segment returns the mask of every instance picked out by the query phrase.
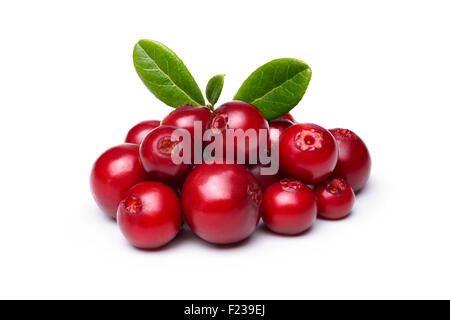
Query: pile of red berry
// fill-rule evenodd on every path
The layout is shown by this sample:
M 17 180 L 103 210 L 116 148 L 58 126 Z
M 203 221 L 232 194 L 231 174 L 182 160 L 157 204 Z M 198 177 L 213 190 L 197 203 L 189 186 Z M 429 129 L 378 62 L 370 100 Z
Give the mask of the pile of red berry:
M 212 112 L 208 107 L 185 105 L 179 106 L 161 121 L 145 121 L 138 124 L 129 131 L 124 143 L 106 151 L 96 160 L 91 173 L 91 190 L 99 207 L 118 222 L 121 231 L 131 244 L 140 248 L 158 248 L 170 242 L 179 232 L 184 218 L 191 230 L 202 239 L 215 244 L 230 244 L 246 239 L 254 232 L 261 218 L 269 229 L 276 233 L 293 235 L 301 233 L 310 228 L 318 215 L 327 219 L 339 219 L 349 215 L 355 200 L 355 192 L 361 189 L 369 178 L 371 159 L 366 145 L 355 133 L 346 129 L 326 129 L 318 125 L 306 123 L 296 123 L 290 114 L 268 122 L 259 109 L 248 103 L 234 100 L 224 104 Z M 248 143 L 234 148 L 244 150 L 246 164 L 231 163 L 212 158 L 200 164 L 174 163 L 171 156 L 176 146 L 186 141 L 176 140 L 173 134 L 176 129 L 184 129 L 194 137 L 194 121 L 201 122 L 202 130 L 211 129 L 219 133 L 228 130 L 268 130 L 269 145 L 279 145 L 279 172 L 269 175 L 262 174 L 263 164 L 248 164 L 252 146 Z M 205 142 L 201 149 L 208 147 Z

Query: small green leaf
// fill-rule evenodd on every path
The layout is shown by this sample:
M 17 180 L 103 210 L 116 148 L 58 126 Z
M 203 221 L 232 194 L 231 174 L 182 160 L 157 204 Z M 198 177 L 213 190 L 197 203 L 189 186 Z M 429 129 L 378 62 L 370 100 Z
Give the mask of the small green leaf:
M 162 44 L 153 40 L 141 40 L 134 46 L 133 59 L 135 68 L 139 76 L 148 89 L 160 100 L 166 104 L 173 107 L 177 107 L 184 104 L 201 105 L 205 105 L 205 101 L 201 91 L 191 74 L 178 56 L 171 50 Z
M 206 91 L 206 96 L 211 105 L 214 106 L 217 102 L 219 98 L 223 88 L 225 75 L 216 75 L 209 80 L 207 84 Z
M 291 58 L 283 58 L 270 61 L 259 68 L 250 75 L 244 82 L 233 99 L 244 101 L 252 104 L 259 108 L 267 119 L 270 120 L 277 118 L 287 113 L 300 102 L 307 88 L 311 78 L 311 70 L 307 64 L 302 61 Z

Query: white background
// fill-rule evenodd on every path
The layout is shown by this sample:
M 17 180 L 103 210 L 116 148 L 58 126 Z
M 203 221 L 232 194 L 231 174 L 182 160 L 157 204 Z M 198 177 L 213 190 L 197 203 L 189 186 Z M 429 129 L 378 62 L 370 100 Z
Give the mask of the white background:
M 246 299 L 345 298 L 450 298 L 450 254 L 449 166 L 450 44 L 448 40 L 450 27 L 448 1 L 191 1 L 2 1 L 0 5 L 0 136 L 2 149 L 0 159 L 0 298 L 242 298 Z M 96 207 L 89 190 L 89 172 L 94 161 L 105 149 L 122 142 L 129 128 L 143 119 L 160 119 L 170 110 L 149 93 L 136 74 L 132 62 L 132 47 L 142 37 L 164 42 L 182 58 L 203 89 L 211 75 L 227 73 L 221 103 L 230 100 L 244 79 L 257 67 L 274 58 L 295 57 L 307 62 L 314 72 L 309 88 L 300 104 L 292 113 L 299 122 L 313 122 L 326 127 L 347 127 L 358 133 L 366 142 L 372 154 L 373 168 L 370 183 L 358 197 L 356 206 L 350 218 L 338 222 L 318 221 L 311 231 L 298 237 L 277 236 L 260 227 L 247 242 L 232 248 L 220 248 L 204 243 L 186 230 L 170 245 L 156 252 L 139 251 L 127 244 L 115 224 Z

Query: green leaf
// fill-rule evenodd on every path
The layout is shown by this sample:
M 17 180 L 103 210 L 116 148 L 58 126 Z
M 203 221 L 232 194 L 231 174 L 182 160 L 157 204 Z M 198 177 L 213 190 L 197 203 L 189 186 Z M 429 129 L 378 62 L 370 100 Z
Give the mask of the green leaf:
M 216 102 L 217 102 L 219 98 L 223 88 L 225 75 L 216 75 L 209 80 L 207 84 L 206 91 L 206 96 L 211 105 L 214 106 Z
M 184 104 L 201 105 L 205 105 L 205 101 L 201 91 L 191 74 L 178 56 L 171 50 L 159 42 L 152 40 L 141 40 L 134 46 L 133 59 L 135 68 L 139 76 L 148 89 L 160 100 L 166 104 L 173 107 L 177 107 Z
M 281 58 L 269 62 L 265 64 L 252 73 L 244 82 L 233 99 L 244 101 L 252 104 L 259 108 L 267 119 L 270 120 L 277 118 L 287 113 L 300 102 L 307 88 L 311 78 L 311 70 L 307 64 L 302 61 L 291 58 Z

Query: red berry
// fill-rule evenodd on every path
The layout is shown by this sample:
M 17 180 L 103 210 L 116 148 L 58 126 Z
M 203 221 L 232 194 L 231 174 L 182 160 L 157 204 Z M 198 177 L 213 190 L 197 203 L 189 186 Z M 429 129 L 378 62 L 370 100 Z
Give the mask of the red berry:
M 226 156 L 227 142 L 226 144 L 225 131 L 226 129 L 233 130 L 242 129 L 244 132 L 251 129 L 255 130 L 256 137 L 259 141 L 259 129 L 268 130 L 268 123 L 259 109 L 249 103 L 238 101 L 232 101 L 222 105 L 212 113 L 208 126 L 215 134 L 222 134 L 224 145 L 224 157 Z M 249 154 L 258 155 L 258 143 L 250 144 L 246 138 L 246 143 L 238 143 L 239 140 L 235 137 L 234 142 L 234 158 L 238 159 L 237 155 L 241 154 L 245 155 L 245 160 L 249 161 Z M 267 136 L 267 142 L 270 140 Z
M 203 163 L 195 168 L 188 176 L 183 186 L 182 193 L 182 205 L 185 219 L 195 234 L 206 241 L 217 244 L 228 244 L 237 242 L 245 239 L 253 233 L 260 218 L 261 190 L 255 179 L 245 166 L 236 164 Z
M 261 171 L 262 168 L 267 167 L 270 165 L 255 164 L 248 167 L 250 171 L 253 175 L 263 191 L 272 184 L 281 180 L 282 176 L 278 173 L 270 175 L 265 174 L 263 175 Z
M 296 122 L 293 116 L 289 113 L 288 113 L 284 115 L 277 119 L 286 119 L 292 121 L 293 123 L 297 123 Z
M 194 121 L 200 121 L 202 125 L 201 137 L 203 137 L 203 134 L 206 129 L 209 120 L 211 115 L 211 111 L 207 108 L 203 106 L 181 105 L 171 112 L 162 120 L 161 125 L 169 125 L 188 130 L 192 138 L 194 137 Z
M 117 208 L 118 204 L 123 198 L 127 190 L 135 184 L 148 179 L 148 177 L 144 170 L 139 159 L 139 146 L 135 144 L 122 144 L 105 151 L 96 161 L 93 166 L 90 177 L 91 190 L 95 200 L 100 208 L 111 217 L 116 218 Z
M 262 214 L 263 220 L 267 227 L 274 232 L 282 234 L 290 234 L 288 235 L 298 234 L 305 231 L 311 227 L 316 219 L 317 213 L 317 207 L 314 192 L 308 186 L 297 180 L 291 179 L 284 179 L 279 182 L 273 184 L 267 188 L 263 195 Z
M 169 187 L 161 183 L 152 181 L 146 181 L 138 184 L 129 189 L 125 198 L 121 201 L 117 211 L 117 218 L 120 229 L 128 241 L 134 246 L 140 248 L 149 249 L 161 247 L 171 241 L 177 234 L 180 229 L 182 221 L 182 215 L 180 202 L 175 192 Z
M 160 125 L 160 121 L 156 120 L 149 120 L 147 121 L 143 121 L 139 123 L 130 129 L 126 137 L 125 142 L 130 143 L 140 144 L 147 134 L 152 130 Z
M 291 120 L 279 118 L 280 119 L 276 119 L 269 122 L 269 130 L 270 142 L 271 146 L 279 143 L 279 139 L 283 131 L 294 124 Z
M 371 158 L 368 150 L 364 142 L 353 132 L 346 129 L 337 128 L 330 130 L 337 142 L 339 152 L 338 161 L 335 169 L 333 175 L 337 177 L 342 177 L 347 181 L 355 192 L 361 189 L 365 184 L 369 178 L 371 167 Z
M 348 215 L 353 207 L 355 200 L 355 196 L 353 191 L 349 184 L 343 178 L 332 178 L 324 182 L 323 182 L 316 186 L 315 191 L 318 206 L 319 214 L 322 217 L 330 219 L 339 219 Z
M 338 154 L 338 150 L 336 142 L 334 138 L 329 131 L 315 124 L 295 124 L 284 131 L 280 138 L 280 168 L 283 175 L 298 179 L 308 184 L 316 184 L 331 175 L 336 165 Z
M 176 186 L 183 182 L 184 179 L 190 171 L 192 167 L 192 162 L 188 163 L 183 163 L 177 164 L 172 161 L 172 152 L 178 152 L 178 150 L 174 148 L 179 144 L 185 144 L 182 138 L 178 138 L 173 135 L 175 130 L 183 130 L 172 126 L 161 126 L 151 131 L 145 138 L 141 144 L 140 149 L 140 158 L 145 169 L 151 179 L 166 183 L 172 186 Z

